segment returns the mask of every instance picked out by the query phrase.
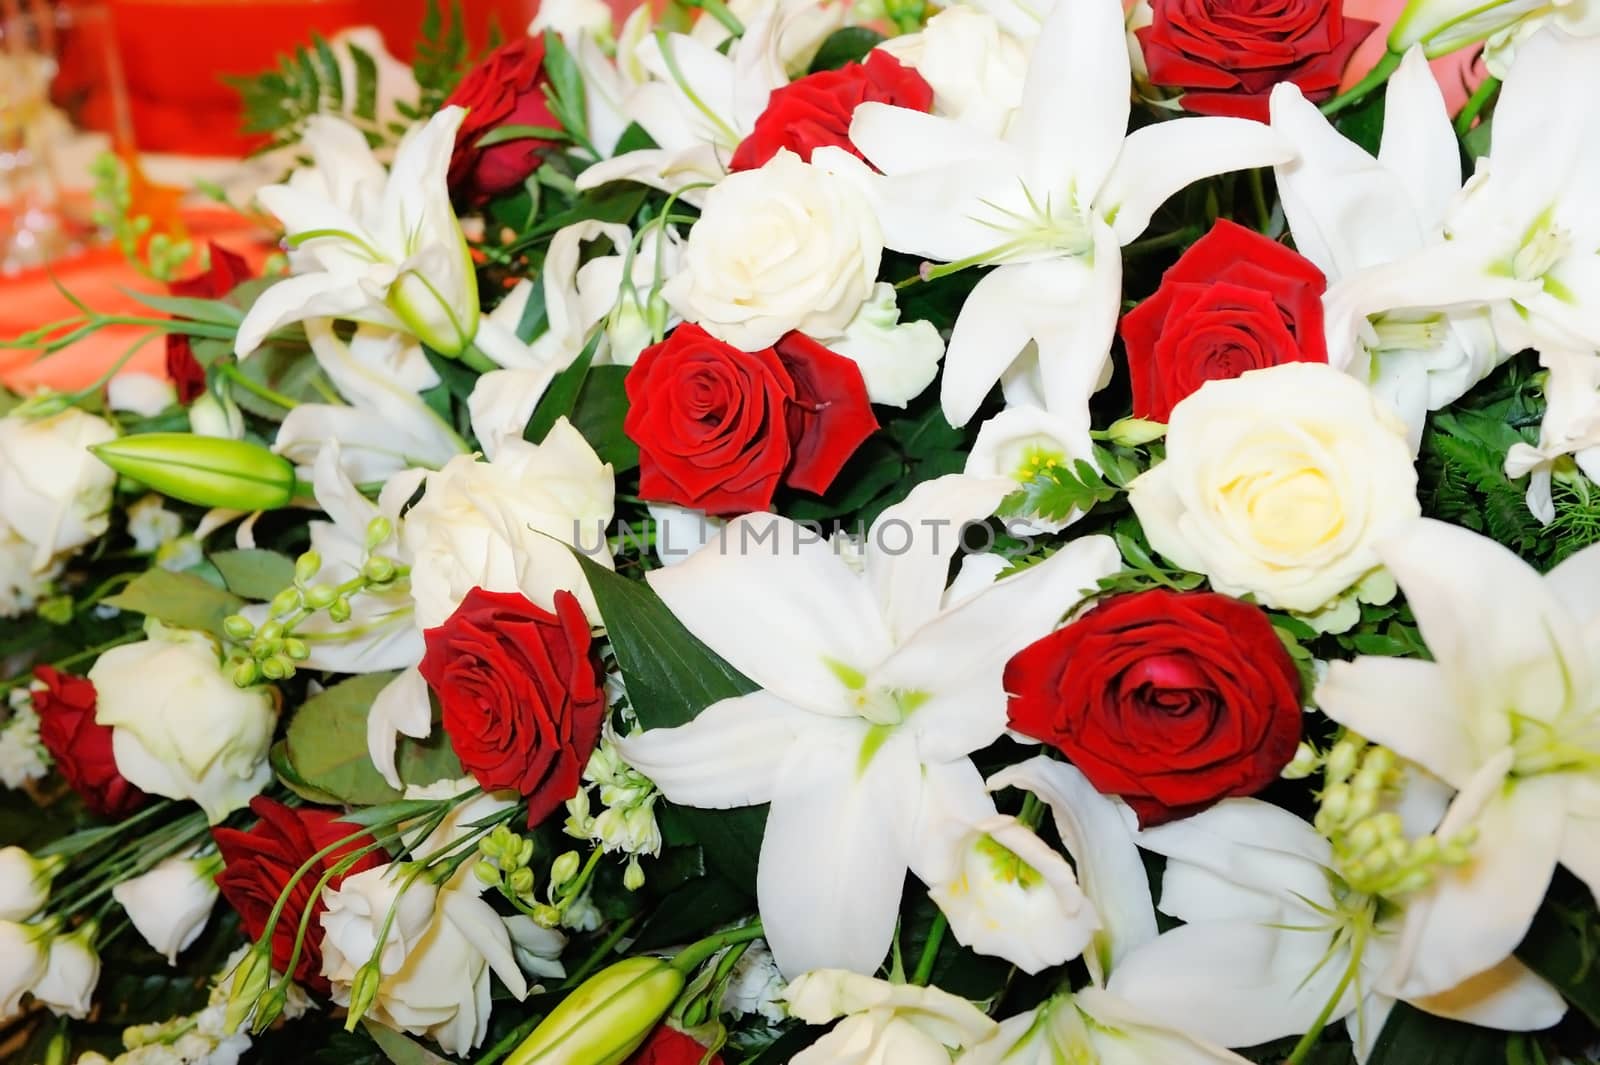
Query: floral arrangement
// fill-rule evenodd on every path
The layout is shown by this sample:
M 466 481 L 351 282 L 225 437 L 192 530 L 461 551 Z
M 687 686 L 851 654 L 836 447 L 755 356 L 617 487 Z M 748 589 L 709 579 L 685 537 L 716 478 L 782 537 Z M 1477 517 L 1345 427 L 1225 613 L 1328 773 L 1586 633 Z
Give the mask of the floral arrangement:
M 1374 27 L 1331 0 L 973 3 L 708 0 L 630 15 L 568 0 L 483 57 L 434 22 L 416 70 L 378 79 L 370 53 L 320 41 L 246 92 L 300 163 L 255 199 L 284 237 L 265 266 L 218 247 L 141 318 L 91 309 L 10 342 L 52 358 L 111 323 L 165 335 L 167 380 L 110 372 L 88 390 L 15 397 L 0 424 L 0 605 L 5 659 L 0 882 L 0 1046 L 21 1062 L 230 1063 L 243 1060 L 560 1065 L 1059 1063 L 1094 1065 L 1551 1065 L 1592 1061 L 1600 1028 L 1600 496 L 1600 108 L 1600 28 L 1588 5 L 1412 0 L 1370 73 L 1345 68 Z M 1481 46 L 1488 72 L 1453 116 L 1427 59 Z

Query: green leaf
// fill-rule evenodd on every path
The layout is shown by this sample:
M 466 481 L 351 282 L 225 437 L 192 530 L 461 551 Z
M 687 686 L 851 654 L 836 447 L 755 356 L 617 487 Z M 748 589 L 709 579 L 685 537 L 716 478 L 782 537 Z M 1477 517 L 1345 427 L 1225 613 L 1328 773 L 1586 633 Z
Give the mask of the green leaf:
M 548 29 L 545 33 L 545 53 L 543 70 L 548 79 L 546 93 L 550 100 L 551 111 L 575 140 L 581 144 L 588 141 L 587 122 L 586 91 L 581 71 L 560 35 Z
M 329 688 L 306 701 L 293 716 L 286 731 L 287 761 L 296 781 L 352 805 L 374 805 L 400 799 L 401 793 L 390 787 L 370 761 L 367 744 L 367 720 L 373 701 L 396 674 L 381 673 L 356 676 Z M 403 783 L 421 785 L 462 777 L 463 770 L 441 728 L 435 727 L 428 738 L 420 741 L 401 736 L 395 761 Z
M 630 950 L 652 951 L 691 941 L 711 933 L 719 927 L 737 919 L 749 911 L 749 894 L 715 874 L 695 879 L 667 893 L 648 910 L 648 916 Z
M 210 633 L 219 638 L 223 637 L 222 623 L 225 618 L 239 611 L 245 604 L 245 600 L 192 574 L 153 569 L 138 576 L 116 595 L 103 600 L 107 605 L 138 613 L 176 627 Z
M 631 702 L 644 728 L 666 728 L 688 723 L 713 703 L 757 690 L 755 685 L 698 640 L 684 627 L 646 583 L 620 576 L 575 552 L 593 590 Z M 703 848 L 709 864 L 740 889 L 753 894 L 757 859 L 765 822 L 765 806 L 716 811 L 681 808 L 679 813 Z
M 363 1026 L 368 1034 L 378 1045 L 393 1065 L 452 1065 L 449 1060 L 434 1053 L 408 1036 L 394 1029 L 374 1022 L 363 1020 Z
M 1516 957 L 1560 991 L 1569 1003 L 1595 1024 L 1600 1025 L 1600 913 L 1596 909 L 1594 900 L 1579 880 L 1563 869 L 1558 869 L 1548 897 L 1536 915 L 1530 930 L 1516 951 Z
M 527 139 L 550 140 L 565 140 L 568 135 L 564 129 L 533 125 L 508 124 L 494 129 L 485 134 L 475 142 L 475 148 L 480 149 L 511 141 Z
M 168 296 L 122 289 L 123 294 L 153 309 L 175 317 L 204 323 L 231 326 L 236 326 L 243 321 L 244 312 L 230 303 L 209 299 Z
M 810 66 L 810 72 L 834 70 L 853 62 L 860 62 L 879 43 L 885 39 L 883 35 L 866 27 L 850 26 L 835 31 L 824 40 Z
M 302 778 L 289 760 L 287 741 L 280 739 L 269 750 L 268 761 L 278 781 L 301 798 L 309 802 L 326 805 L 339 805 L 341 801 L 337 796 L 314 787 Z
M 1509 1035 L 1426 1014 L 1400 1001 L 1395 1005 L 1366 1065 L 1506 1065 Z
M 370 121 L 375 121 L 377 116 L 377 91 L 378 75 L 376 61 L 370 53 L 352 44 L 345 45 L 353 62 L 356 83 L 354 87 L 355 100 L 352 112 L 356 117 Z
M 569 419 L 595 450 L 602 461 L 611 463 L 618 474 L 634 468 L 639 464 L 638 446 L 624 433 L 623 424 L 629 407 L 623 383 L 629 367 L 617 366 L 590 367 L 580 390 Z
M 319 68 L 323 99 L 322 110 L 337 113 L 343 109 L 345 95 L 342 72 L 339 63 L 327 41 L 320 34 L 312 33 L 312 42 Z
M 247 599 L 269 601 L 281 590 L 293 583 L 295 563 L 282 553 L 261 549 L 240 549 L 214 553 L 208 557 L 219 571 L 228 590 Z
M 556 421 L 571 414 L 578 400 L 603 333 L 598 329 L 572 364 L 556 376 L 539 402 L 524 432 L 524 438 L 534 443 L 542 442 Z

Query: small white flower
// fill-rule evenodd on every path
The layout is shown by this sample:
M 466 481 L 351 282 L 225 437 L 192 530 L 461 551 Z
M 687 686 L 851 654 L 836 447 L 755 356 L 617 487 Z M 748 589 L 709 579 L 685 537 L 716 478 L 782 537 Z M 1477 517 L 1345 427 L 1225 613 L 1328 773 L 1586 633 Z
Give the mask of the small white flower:
M 22 997 L 31 990 L 46 973 L 49 929 L 42 925 L 29 925 L 0 919 L 0 1021 L 8 1020 L 19 1014 Z
M 46 904 L 53 878 L 65 863 L 61 858 L 39 859 L 20 847 L 8 846 L 0 849 L 0 920 L 23 921 L 36 913 Z
M 175 539 L 182 533 L 183 525 L 181 516 L 165 507 L 163 497 L 153 493 L 143 497 L 129 506 L 126 513 L 128 531 L 135 541 L 136 550 L 142 553 L 153 553 L 165 544 Z
M 757 942 L 746 951 L 735 965 L 723 995 L 721 1006 L 722 1011 L 742 1015 L 757 1014 L 773 1024 L 780 1022 L 789 1014 L 783 1002 L 783 993 L 786 985 L 770 952 L 762 942 Z
M 33 997 L 59 1015 L 82 1019 L 87 1015 L 100 973 L 100 959 L 93 946 L 97 927 L 92 920 L 70 934 L 54 936 L 50 941 L 45 973 L 32 990 Z
M 170 965 L 176 965 L 178 955 L 197 939 L 207 923 L 219 893 L 213 876 L 221 869 L 221 860 L 214 855 L 203 858 L 169 858 L 142 875 L 121 882 L 111 889 L 113 897 L 124 908 L 135 928 L 152 948 L 166 957 Z
M 12 712 L 11 720 L 0 732 L 0 784 L 9 789 L 19 789 L 30 781 L 39 779 L 46 775 L 51 763 L 48 753 L 40 741 L 38 716 L 32 708 L 25 689 L 14 689 L 11 694 Z M 0 598 L 0 617 L 7 616 Z

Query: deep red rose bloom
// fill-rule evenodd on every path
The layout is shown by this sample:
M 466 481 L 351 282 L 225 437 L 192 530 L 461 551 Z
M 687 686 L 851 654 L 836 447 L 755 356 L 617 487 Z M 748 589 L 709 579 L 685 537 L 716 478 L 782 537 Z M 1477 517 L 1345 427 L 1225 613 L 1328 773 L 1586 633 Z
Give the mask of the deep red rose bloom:
M 591 646 L 590 626 L 576 598 L 566 590 L 554 593 L 554 614 L 537 606 L 519 593 L 490 592 L 474 587 L 444 624 L 424 632 L 426 651 L 419 669 L 441 702 L 443 728 L 461 762 L 485 790 L 514 790 L 528 798 L 530 826 L 540 822 L 579 790 L 581 773 L 598 742 L 606 709 L 598 651 Z
M 1253 794 L 1272 782 L 1293 757 L 1301 737 L 1302 715 L 1299 674 L 1262 609 L 1218 593 L 1155 590 L 1113 597 L 1012 657 L 1004 674 L 1011 728 L 1060 749 L 1101 792 L 1125 797 L 1146 827 L 1196 813 L 1223 798 Z
M 240 284 L 252 277 L 248 262 L 241 256 L 211 242 L 209 269 L 199 274 L 171 282 L 169 287 L 173 295 L 187 298 L 216 299 L 227 295 Z M 187 407 L 206 390 L 206 370 L 195 360 L 188 335 L 168 333 L 166 337 L 166 372 L 175 387 L 179 403 Z
M 484 147 L 477 146 L 484 135 L 501 126 L 534 126 L 557 130 L 561 125 L 550 110 L 545 93 L 547 78 L 543 68 L 545 49 L 543 38 L 522 36 L 502 45 L 471 70 L 446 100 L 446 106 L 458 105 L 469 109 L 458 132 L 447 178 L 452 199 L 473 208 L 519 188 L 541 163 L 543 153 L 556 142 L 538 138 L 519 138 Z
M 640 447 L 642 497 L 724 515 L 767 509 L 780 482 L 810 492 L 823 493 L 858 446 L 878 427 L 858 366 L 800 333 L 789 332 L 771 348 L 744 353 L 688 322 L 676 328 L 664 341 L 645 350 L 624 381 L 630 405 L 623 430 Z
M 32 705 L 39 718 L 40 740 L 51 755 L 62 776 L 92 812 L 111 819 L 122 819 L 139 808 L 148 796 L 121 775 L 114 760 L 111 727 L 95 722 L 96 690 L 89 680 L 60 672 L 49 666 L 38 666 L 33 676 L 46 686 L 32 692 Z
M 1342 0 L 1152 0 L 1153 23 L 1136 31 L 1153 85 L 1182 91 L 1181 106 L 1190 113 L 1245 117 L 1267 122 L 1271 89 L 1280 82 L 1294 82 L 1309 100 L 1320 103 L 1334 95 L 1350 57 L 1378 24 L 1344 15 Z
M 925 112 L 932 108 L 933 90 L 920 74 L 887 53 L 875 50 L 862 62 L 851 62 L 838 69 L 812 73 L 773 91 L 749 135 L 740 144 L 728 164 L 732 172 L 759 168 L 785 147 L 807 162 L 816 148 L 827 146 L 839 146 L 861 157 L 849 138 L 849 129 L 856 107 L 863 102 L 878 102 Z
M 1326 362 L 1322 298 L 1327 282 L 1319 268 L 1298 253 L 1252 230 L 1222 219 L 1166 272 L 1156 293 L 1125 315 L 1119 328 L 1127 350 L 1135 416 L 1167 423 L 1174 407 L 1208 380 L 1235 378 L 1251 370 L 1292 362 Z
M 654 1030 L 633 1056 L 628 1059 L 626 1065 L 703 1065 L 724 1065 L 720 1056 L 712 1054 L 707 1060 L 707 1048 L 692 1037 L 663 1023 Z
M 215 877 L 220 893 L 239 914 L 250 938 L 259 940 L 280 894 L 301 865 L 318 852 L 360 831 L 357 826 L 339 820 L 341 811 L 311 806 L 290 807 L 259 795 L 249 805 L 260 821 L 248 831 L 220 827 L 212 829 L 225 869 Z M 298 983 L 325 995 L 330 987 L 321 973 L 323 929 L 318 918 L 326 904 L 315 885 L 333 866 L 374 841 L 370 835 L 361 835 L 318 860 L 296 883 L 272 932 L 272 961 L 275 971 L 286 970 L 303 915 L 310 906 L 311 914 L 293 977 Z M 357 859 L 348 870 L 329 879 L 328 889 L 337 887 L 346 876 L 378 867 L 389 859 L 380 847 Z

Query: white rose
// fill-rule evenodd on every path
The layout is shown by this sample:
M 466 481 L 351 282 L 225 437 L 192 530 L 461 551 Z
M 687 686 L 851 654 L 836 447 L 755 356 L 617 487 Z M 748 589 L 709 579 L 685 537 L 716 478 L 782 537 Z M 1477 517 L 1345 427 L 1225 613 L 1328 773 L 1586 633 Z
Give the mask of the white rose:
M 98 927 L 91 921 L 70 934 L 53 938 L 49 945 L 45 973 L 32 990 L 33 997 L 59 1015 L 82 1019 L 87 1015 L 100 972 L 100 959 L 92 944 Z
M 22 997 L 34 987 L 44 975 L 47 967 L 48 929 L 41 925 L 27 925 L 0 919 L 0 1021 L 6 1021 L 18 1015 Z
M 422 876 L 401 891 L 405 879 L 404 866 L 385 866 L 349 877 L 325 896 L 323 955 L 323 973 L 331 980 L 334 1002 L 348 1006 L 352 982 L 377 945 L 377 930 L 392 905 L 399 907 L 379 962 L 381 977 L 376 996 L 366 1016 L 393 1028 L 434 1038 L 447 1053 L 461 1055 L 480 1044 L 487 1032 L 491 1003 L 491 969 L 519 1001 L 527 994 L 526 982 L 515 960 L 511 939 L 503 919 L 478 896 L 474 878 L 463 878 L 460 886 L 438 890 Z
M 87 675 L 98 693 L 96 721 L 113 728 L 113 756 L 121 774 L 146 792 L 198 802 L 213 824 L 245 805 L 272 777 L 266 758 L 278 713 L 271 687 L 238 688 L 223 671 L 215 643 L 207 635 L 151 625 L 152 639 L 115 648 L 102 655 Z
M 948 8 L 928 20 L 921 32 L 891 38 L 877 46 L 921 74 L 934 91 L 934 113 L 958 119 L 994 136 L 1002 136 L 1022 98 L 1024 76 L 1028 67 L 1027 50 L 1017 39 L 1005 32 L 991 14 L 963 4 Z
M 1234 595 L 1253 593 L 1263 605 L 1303 612 L 1315 611 L 1380 565 L 1372 545 L 1420 516 L 1416 476 L 1402 420 L 1356 380 L 1324 364 L 1290 363 L 1247 373 L 1236 379 L 1210 381 L 1176 406 L 1168 426 L 1166 460 L 1133 482 L 1129 499 L 1153 548 L 1177 565 L 1207 575 L 1217 590 Z
M 602 463 L 580 433 L 562 418 L 539 446 L 519 440 L 507 440 L 490 463 L 460 455 L 426 478 L 424 498 L 405 517 L 401 535 L 403 546 L 412 559 L 411 588 L 419 628 L 430 629 L 446 621 L 474 586 L 491 591 L 520 591 L 538 606 L 551 609 L 555 590 L 566 589 L 575 595 L 592 621 L 599 618 L 598 610 L 569 545 L 576 545 L 592 560 L 610 568 L 611 559 L 604 532 L 613 513 L 614 479 L 610 465 Z
M 610 39 L 612 32 L 612 15 L 610 7 L 601 0 L 543 0 L 527 29 L 530 36 L 540 35 L 548 29 L 565 38 L 573 38 L 588 34 L 603 40 Z
M 111 441 L 117 434 L 107 421 L 71 407 L 47 417 L 35 419 L 17 415 L 0 418 L 0 514 L 15 533 L 34 547 L 33 569 L 43 569 L 50 564 L 52 556 L 80 548 L 105 532 L 116 474 L 88 450 L 90 446 Z
M 214 855 L 203 858 L 168 858 L 144 874 L 114 885 L 112 896 L 124 909 L 135 928 L 153 949 L 166 957 L 170 965 L 175 965 L 177 956 L 197 939 L 208 921 L 219 892 L 213 876 L 221 869 L 220 859 Z
M 0 919 L 18 921 L 24 920 L 43 908 L 48 898 L 52 880 L 64 863 L 60 858 L 43 860 L 36 858 L 22 847 L 8 846 L 0 849 Z
M 999 1027 L 972 1003 L 934 987 L 890 983 L 843 970 L 816 970 L 802 975 L 788 985 L 784 993 L 790 1014 L 810 1025 L 822 1025 L 838 1016 L 846 1019 L 792 1059 L 792 1065 L 950 1065 L 950 1048 L 972 1045 L 990 1036 Z
M 730 175 L 706 194 L 701 217 L 690 230 L 682 270 L 665 285 L 664 296 L 683 316 L 728 343 L 747 351 L 769 347 L 788 331 L 798 330 L 822 342 L 840 336 L 872 293 L 883 249 L 881 230 L 866 196 L 849 181 L 803 161 L 785 149 L 760 168 Z

